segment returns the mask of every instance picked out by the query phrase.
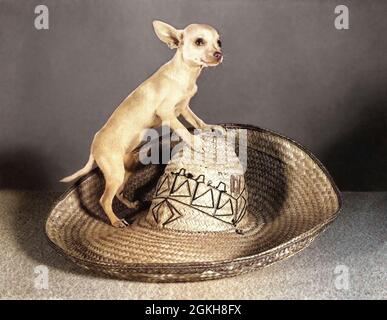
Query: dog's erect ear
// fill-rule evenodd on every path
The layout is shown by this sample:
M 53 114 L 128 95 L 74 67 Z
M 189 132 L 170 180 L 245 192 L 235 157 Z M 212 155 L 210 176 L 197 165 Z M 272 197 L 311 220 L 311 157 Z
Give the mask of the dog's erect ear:
M 182 30 L 178 30 L 173 27 L 170 25 L 161 21 L 159 21 L 155 20 L 154 22 L 153 20 L 153 25 L 155 32 L 159 39 L 168 45 L 170 49 L 178 48 L 181 42 L 182 38 L 183 31 Z

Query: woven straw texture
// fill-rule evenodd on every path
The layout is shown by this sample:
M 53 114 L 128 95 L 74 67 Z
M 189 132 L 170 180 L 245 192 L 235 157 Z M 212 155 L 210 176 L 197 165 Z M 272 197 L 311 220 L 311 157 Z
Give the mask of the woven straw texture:
M 147 214 L 158 180 L 165 170 L 163 165 L 149 165 L 139 168 L 126 187 L 125 196 L 129 199 L 140 199 L 144 207 L 137 212 L 130 212 L 116 200 L 114 204 L 114 209 L 118 216 L 131 217 L 132 223 L 126 228 L 118 229 L 109 225 L 98 202 L 104 187 L 104 181 L 98 169 L 94 170 L 76 184 L 60 198 L 53 208 L 46 222 L 46 233 L 51 244 L 60 252 L 82 267 L 123 279 L 158 282 L 196 281 L 228 277 L 258 269 L 297 253 L 311 243 L 337 215 L 341 206 L 340 195 L 330 176 L 316 158 L 294 141 L 272 132 L 252 126 L 240 125 L 224 125 L 229 130 L 247 129 L 247 169 L 245 175 L 245 181 L 249 191 L 248 212 L 251 217 L 251 228 L 246 228 L 242 235 L 233 230 L 218 232 L 190 232 L 177 230 L 150 228 L 142 217 Z

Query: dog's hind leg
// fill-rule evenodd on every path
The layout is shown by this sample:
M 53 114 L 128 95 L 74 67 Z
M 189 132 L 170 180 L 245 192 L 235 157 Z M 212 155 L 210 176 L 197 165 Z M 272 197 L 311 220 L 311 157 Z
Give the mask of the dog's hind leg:
M 118 227 L 124 227 L 126 226 L 125 222 L 119 219 L 115 214 L 112 207 L 114 197 L 117 193 L 121 186 L 124 180 L 125 173 L 125 169 L 123 164 L 123 160 L 111 159 L 104 158 L 96 160 L 96 161 L 104 176 L 105 180 L 105 189 L 103 194 L 100 199 L 100 203 L 110 221 L 113 226 Z
M 126 171 L 125 174 L 124 180 L 117 192 L 116 195 L 117 198 L 130 209 L 137 208 L 139 207 L 140 203 L 138 200 L 134 201 L 129 201 L 124 195 L 124 189 L 127 182 L 130 177 L 132 176 L 133 172 L 129 171 Z
M 124 162 L 125 168 L 125 174 L 124 179 L 121 185 L 116 194 L 116 197 L 124 204 L 130 209 L 139 207 L 140 203 L 139 201 L 129 201 L 124 195 L 124 189 L 129 179 L 133 174 L 133 170 L 135 169 L 136 160 L 134 156 L 131 152 L 125 154 Z

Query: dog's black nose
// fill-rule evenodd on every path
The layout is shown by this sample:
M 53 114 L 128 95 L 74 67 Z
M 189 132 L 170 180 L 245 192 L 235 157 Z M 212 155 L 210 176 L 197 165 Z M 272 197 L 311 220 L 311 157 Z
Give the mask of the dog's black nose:
M 218 51 L 217 50 L 214 54 L 214 57 L 218 60 L 220 60 L 222 57 L 222 53 Z

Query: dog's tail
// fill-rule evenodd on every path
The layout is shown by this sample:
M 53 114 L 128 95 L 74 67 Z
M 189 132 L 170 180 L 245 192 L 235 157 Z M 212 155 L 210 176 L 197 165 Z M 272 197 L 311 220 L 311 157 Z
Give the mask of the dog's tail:
M 62 179 L 59 181 L 65 183 L 70 182 L 79 178 L 80 177 L 85 175 L 91 171 L 93 166 L 94 160 L 94 159 L 91 153 L 88 160 L 88 161 L 84 167 L 73 174 Z

